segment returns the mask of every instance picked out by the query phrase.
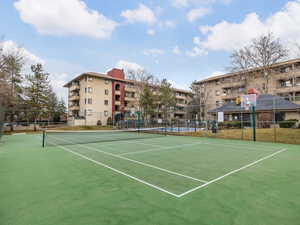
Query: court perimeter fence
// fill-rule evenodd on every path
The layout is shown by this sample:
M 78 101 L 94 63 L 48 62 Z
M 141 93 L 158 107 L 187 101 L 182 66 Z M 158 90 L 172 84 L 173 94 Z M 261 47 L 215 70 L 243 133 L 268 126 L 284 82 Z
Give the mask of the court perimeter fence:
M 2 137 L 4 132 L 4 110 L 2 106 L 0 106 L 0 141 Z
M 139 118 L 129 111 L 124 111 L 122 116 L 117 117 L 111 114 L 105 114 L 105 112 L 89 112 L 86 117 L 83 114 L 79 119 L 84 121 L 81 126 L 71 126 L 67 122 L 69 118 L 61 118 L 60 121 L 54 121 L 45 117 L 35 121 L 30 118 L 25 117 L 19 112 L 18 116 L 13 122 L 9 121 L 9 117 L 4 118 L 5 131 L 10 131 L 10 125 L 13 124 L 16 131 L 21 130 L 28 131 L 36 129 L 67 129 L 71 130 L 84 129 L 126 129 L 149 128 L 160 128 L 172 135 L 185 135 L 205 137 L 247 140 L 252 141 L 255 135 L 257 141 L 277 142 L 295 144 L 300 144 L 300 97 L 283 97 L 268 95 L 261 95 L 257 101 L 255 112 L 253 112 L 252 108 L 246 109 L 236 102 L 234 97 L 228 96 L 222 96 L 223 101 L 217 102 L 214 104 L 199 104 L 180 106 L 180 104 L 167 110 L 162 108 L 158 108 L 149 113 L 141 110 Z M 3 126 L 3 121 L 0 116 L 0 125 Z M 103 123 L 98 123 L 99 117 Z M 88 119 L 93 117 L 93 121 Z

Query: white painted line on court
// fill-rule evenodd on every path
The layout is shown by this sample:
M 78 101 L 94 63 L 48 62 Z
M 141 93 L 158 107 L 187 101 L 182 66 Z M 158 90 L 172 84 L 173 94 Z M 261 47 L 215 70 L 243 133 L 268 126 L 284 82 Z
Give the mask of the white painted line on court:
M 221 146 L 227 146 L 232 148 L 235 149 L 241 150 L 241 148 L 243 149 L 247 149 L 251 151 L 252 150 L 258 150 L 255 148 L 250 148 L 245 145 L 228 144 L 217 143 L 205 142 L 201 142 L 204 144 L 210 145 Z M 267 150 L 274 151 L 278 149 L 276 149 L 269 149 Z M 260 148 L 261 151 L 261 149 L 263 150 L 265 149 Z
M 198 143 L 185 144 L 173 146 L 165 147 L 155 148 L 146 150 L 130 152 L 127 152 L 119 154 L 117 155 L 126 155 L 137 154 L 151 152 L 163 151 L 166 150 L 171 149 L 178 150 L 173 148 L 179 148 L 189 146 L 193 146 L 198 145 L 203 143 L 201 142 L 196 142 Z
M 79 153 L 73 151 L 63 146 L 57 145 L 56 146 L 66 151 L 74 154 L 78 156 L 94 163 L 109 169 L 117 173 L 121 174 L 134 180 L 144 184 L 158 190 L 171 195 L 178 198 L 179 196 L 176 194 L 162 188 L 152 184 L 148 182 L 133 176 L 119 170 L 109 166 L 105 164 L 90 158 L 86 156 Z
M 232 171 L 224 175 L 210 181 L 209 181 L 206 183 L 197 187 L 191 189 L 183 193 L 178 195 L 179 198 L 184 196 L 188 194 L 204 187 L 209 185 L 210 184 L 220 180 L 228 176 L 238 172 L 254 165 L 262 161 L 270 158 L 273 157 L 278 154 L 283 152 L 287 150 L 288 149 L 283 149 L 264 157 L 251 163 L 244 166 L 238 169 Z
M 129 143 L 134 144 L 136 144 L 134 143 L 144 145 L 160 148 L 161 146 L 162 145 L 147 143 L 143 143 L 139 141 L 141 141 L 146 139 L 146 138 L 144 139 L 139 139 L 137 140 L 133 139 L 133 141 L 123 140 L 118 140 L 118 143 L 121 142 Z M 106 146 L 115 145 L 115 143 L 110 143 L 106 142 L 105 144 L 101 143 L 101 146 Z
M 84 148 L 99 152 L 110 156 L 128 161 L 138 164 L 148 167 L 153 168 L 158 170 L 163 171 L 167 173 L 179 176 L 196 181 L 204 183 L 208 182 L 207 181 L 199 179 L 186 175 L 172 171 L 162 168 L 146 163 L 141 162 L 136 160 L 131 159 L 118 155 L 103 151 L 96 148 L 91 147 L 80 144 L 74 144 L 80 146 Z M 51 137 L 59 140 L 63 140 L 62 139 L 55 137 Z M 67 142 L 71 143 L 73 142 L 69 141 Z

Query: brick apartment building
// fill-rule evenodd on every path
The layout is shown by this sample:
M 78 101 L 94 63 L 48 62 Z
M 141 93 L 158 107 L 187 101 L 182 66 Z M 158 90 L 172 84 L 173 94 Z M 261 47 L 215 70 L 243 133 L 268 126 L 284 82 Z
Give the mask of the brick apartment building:
M 108 120 L 114 119 L 117 114 L 124 116 L 129 114 L 133 111 L 137 111 L 139 95 L 138 90 L 138 83 L 132 80 L 126 79 L 123 70 L 117 69 L 112 69 L 105 74 L 92 72 L 83 73 L 63 86 L 69 89 L 68 102 L 68 108 L 69 110 L 68 121 L 70 125 L 95 125 L 97 124 L 106 125 Z M 173 113 L 172 113 L 171 117 L 181 119 L 185 117 L 186 111 L 184 110 L 187 105 L 192 99 L 192 93 L 189 91 L 177 89 L 173 89 L 175 94 L 177 103 Z M 156 117 L 161 118 L 160 114 Z
M 242 72 L 235 72 L 209 78 L 196 82 L 195 86 L 198 86 L 199 94 L 202 103 L 205 107 L 204 118 L 208 117 L 207 113 L 208 111 L 221 106 L 227 103 L 234 101 L 237 97 L 247 93 L 248 89 L 255 88 L 261 93 L 265 93 L 267 88 L 269 94 L 285 97 L 285 99 L 297 104 L 300 104 L 300 58 L 299 58 L 272 65 L 268 84 L 262 76 L 262 70 L 259 68 L 255 68 L 248 71 L 246 73 Z

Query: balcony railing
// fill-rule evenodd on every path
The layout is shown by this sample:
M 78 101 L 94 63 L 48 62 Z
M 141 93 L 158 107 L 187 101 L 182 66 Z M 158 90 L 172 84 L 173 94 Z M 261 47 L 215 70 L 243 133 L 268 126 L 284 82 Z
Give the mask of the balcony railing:
M 115 101 L 115 105 L 121 105 L 121 102 L 119 101 Z
M 136 101 L 136 98 L 132 97 L 126 97 L 125 95 L 125 101 Z
M 69 105 L 69 110 L 74 111 L 72 110 L 76 111 L 74 110 L 78 110 L 81 108 L 77 105 L 71 105 L 70 107 Z
M 80 86 L 78 85 L 73 85 L 70 87 L 70 91 L 80 90 Z
M 76 95 L 71 95 L 70 97 L 69 95 L 69 100 L 72 101 L 76 101 L 80 99 L 80 96 Z
M 240 87 L 244 87 L 246 86 L 246 82 L 244 81 L 235 81 L 231 82 L 225 83 L 222 84 L 222 88 L 235 88 L 233 87 L 237 88 Z

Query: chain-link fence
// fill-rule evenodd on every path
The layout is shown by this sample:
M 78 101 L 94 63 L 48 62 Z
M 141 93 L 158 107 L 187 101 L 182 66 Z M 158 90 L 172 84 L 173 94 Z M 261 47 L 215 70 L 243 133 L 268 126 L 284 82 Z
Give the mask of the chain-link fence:
M 4 132 L 4 110 L 2 106 L 0 106 L 0 141 L 2 137 Z
M 205 137 L 224 138 L 230 139 L 249 140 L 272 142 L 277 142 L 295 144 L 300 144 L 300 97 L 291 101 L 285 97 L 269 95 L 260 95 L 257 99 L 256 107 L 244 108 L 240 102 L 236 101 L 236 98 L 228 99 L 224 97 L 224 101 L 216 100 L 215 104 L 192 105 L 178 108 L 173 108 L 164 113 L 159 112 L 154 114 L 144 113 L 139 123 L 136 119 L 119 121 L 116 125 L 120 128 L 134 128 L 141 127 L 145 128 L 158 127 L 163 127 L 169 134 L 178 135 L 185 135 Z

